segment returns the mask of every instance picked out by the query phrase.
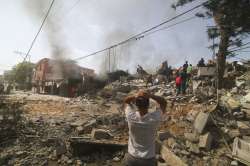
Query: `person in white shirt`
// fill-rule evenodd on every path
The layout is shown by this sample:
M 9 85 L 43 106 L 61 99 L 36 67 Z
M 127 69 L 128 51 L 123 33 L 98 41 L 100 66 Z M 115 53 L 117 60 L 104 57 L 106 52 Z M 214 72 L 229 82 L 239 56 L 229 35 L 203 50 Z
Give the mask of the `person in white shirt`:
M 156 137 L 157 129 L 161 121 L 161 116 L 165 113 L 166 107 L 166 102 L 164 98 L 159 96 L 152 95 L 145 91 L 141 90 L 136 94 L 131 96 L 126 97 L 124 101 L 126 105 L 125 110 L 125 114 L 128 124 L 129 130 L 128 153 L 126 157 L 126 166 L 156 166 L 157 162 L 155 156 L 155 141 Z M 155 100 L 158 104 L 158 107 L 152 112 L 148 112 L 150 100 L 151 99 Z

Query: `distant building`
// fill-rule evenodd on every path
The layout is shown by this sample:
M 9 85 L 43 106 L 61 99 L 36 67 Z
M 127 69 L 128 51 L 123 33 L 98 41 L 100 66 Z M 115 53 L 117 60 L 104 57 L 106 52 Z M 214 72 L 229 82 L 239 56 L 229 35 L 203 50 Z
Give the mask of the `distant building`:
M 0 75 L 0 83 L 4 83 L 4 76 L 2 75 Z
M 95 75 L 95 71 L 91 69 L 85 68 L 78 65 L 74 62 L 70 60 L 55 60 L 47 58 L 44 58 L 39 61 L 36 65 L 33 72 L 33 80 L 32 78 L 33 85 L 33 89 L 38 93 L 42 93 L 55 94 L 57 95 L 73 97 L 74 96 L 80 91 L 84 77 L 89 76 L 93 76 Z

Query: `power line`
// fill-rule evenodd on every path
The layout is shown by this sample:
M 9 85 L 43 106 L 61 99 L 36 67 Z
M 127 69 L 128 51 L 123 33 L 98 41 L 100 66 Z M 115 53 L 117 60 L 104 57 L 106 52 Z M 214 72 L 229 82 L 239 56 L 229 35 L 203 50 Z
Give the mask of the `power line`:
M 250 43 L 250 42 L 246 42 L 248 43 L 245 43 L 241 45 L 238 47 L 236 47 L 229 49 L 229 51 L 234 49 L 244 47 L 242 46 L 249 45 Z
M 240 52 L 248 52 L 246 53 L 250 52 L 250 50 L 245 50 L 247 51 L 237 51 Z
M 201 4 L 194 7 L 186 11 L 163 22 L 148 29 L 144 31 L 132 36 L 127 39 L 116 44 L 110 46 L 101 50 L 97 51 L 85 56 L 74 59 L 76 61 L 95 55 L 99 53 L 107 50 L 117 46 L 120 45 L 121 45 L 130 41 L 133 39 L 135 39 L 139 36 L 143 36 L 142 35 L 151 31 L 158 28 L 159 27 L 180 17 L 198 8 L 202 6 L 206 3 L 207 3 L 207 1 L 202 3 Z
M 144 37 L 150 35 L 159 31 L 162 31 L 170 28 L 179 24 L 187 22 L 193 19 L 197 18 L 197 16 L 193 16 L 193 17 L 188 18 L 184 20 L 180 21 L 176 23 L 162 28 L 151 32 L 144 35 L 143 34 Z
M 72 6 L 66 13 L 65 15 L 69 14 L 78 4 L 78 2 L 79 4 L 81 0 L 77 0 Z
M 246 47 L 245 47 L 233 50 L 229 51 L 229 53 L 236 52 L 242 50 L 244 50 L 250 48 L 250 46 Z
M 30 47 L 25 57 L 24 58 L 23 62 L 26 61 L 27 57 L 28 57 L 31 50 L 36 40 L 42 29 L 42 27 L 43 27 L 46 20 L 50 12 L 55 0 L 52 0 L 52 1 L 46 14 L 38 31 L 36 35 L 35 36 L 35 37 L 32 42 Z

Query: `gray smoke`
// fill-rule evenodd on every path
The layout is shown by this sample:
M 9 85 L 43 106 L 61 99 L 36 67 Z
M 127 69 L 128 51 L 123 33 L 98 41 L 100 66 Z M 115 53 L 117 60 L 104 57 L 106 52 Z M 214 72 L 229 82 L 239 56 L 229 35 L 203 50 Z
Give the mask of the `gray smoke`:
M 92 17 L 92 19 L 88 22 L 101 30 L 99 31 L 105 32 L 105 34 L 101 34 L 97 43 L 101 43 L 99 48 L 112 45 L 125 39 L 133 35 L 150 27 L 159 23 L 167 18 L 171 18 L 175 15 L 175 11 L 171 8 L 171 4 L 175 1 L 171 0 L 159 0 L 155 1 L 147 0 L 142 0 L 138 1 L 133 0 L 119 1 L 115 0 L 103 1 L 87 1 L 89 2 L 83 0 L 77 9 L 82 10 L 85 17 Z M 167 60 L 162 56 L 162 52 L 157 51 L 156 45 L 159 43 L 155 43 L 150 37 L 146 37 L 139 40 L 133 41 L 117 47 L 116 46 L 115 50 L 111 49 L 111 60 L 115 54 L 115 62 L 111 61 L 111 69 L 116 68 L 125 70 L 129 70 L 131 72 L 135 72 L 137 64 L 140 64 L 147 69 L 156 68 L 163 60 Z M 103 72 L 108 70 L 108 51 L 96 55 L 96 58 L 92 58 L 92 62 L 97 63 L 99 60 L 99 71 Z
M 45 24 L 41 33 L 45 33 L 46 34 L 49 46 L 50 46 L 52 59 L 56 60 L 51 62 L 54 64 L 52 69 L 57 78 L 62 78 L 66 76 L 66 75 L 65 66 L 68 60 L 68 56 L 70 53 L 70 48 L 67 44 L 66 40 L 66 36 L 64 33 L 62 26 L 59 21 L 59 17 L 58 17 L 61 12 L 56 6 L 58 5 L 57 1 L 55 1 L 50 13 L 46 20 Z M 53 0 L 25 0 L 24 5 L 26 9 L 26 10 L 29 14 L 35 21 L 37 25 L 40 25 L 43 18 L 44 18 L 47 11 L 52 1 Z
M 163 21 L 176 15 L 178 13 L 170 7 L 176 0 L 107 0 L 109 1 L 102 0 L 73 0 L 71 1 L 56 1 L 45 27 L 45 31 L 47 35 L 48 41 L 51 47 L 51 54 L 58 59 L 67 57 L 67 55 L 71 55 L 71 58 L 85 55 L 114 44 Z M 162 32 L 133 41 L 117 47 L 115 50 L 111 50 L 112 57 L 113 59 L 111 63 L 112 69 L 119 69 L 128 70 L 134 72 L 138 63 L 142 65 L 147 71 L 154 70 L 159 66 L 161 62 L 168 60 L 170 65 L 177 66 L 183 64 L 188 54 L 193 56 L 186 59 L 194 61 L 205 52 L 201 49 L 195 50 L 191 49 L 189 52 L 183 51 L 188 49 L 192 46 L 193 40 L 195 45 L 204 47 L 205 43 L 200 42 L 202 36 L 194 31 L 186 30 L 184 25 L 173 29 L 178 29 L 178 34 L 173 30 Z M 31 16 L 35 16 L 35 21 L 39 24 L 49 6 L 51 0 L 25 0 L 25 7 Z M 96 69 L 99 72 L 108 70 L 107 51 L 99 54 L 80 61 L 80 64 L 87 67 Z M 198 38 L 190 39 L 190 34 L 195 34 Z M 187 25 L 196 26 L 195 24 L 186 24 Z M 204 36 L 206 36 L 205 31 L 204 27 Z M 113 55 L 116 56 L 115 60 Z

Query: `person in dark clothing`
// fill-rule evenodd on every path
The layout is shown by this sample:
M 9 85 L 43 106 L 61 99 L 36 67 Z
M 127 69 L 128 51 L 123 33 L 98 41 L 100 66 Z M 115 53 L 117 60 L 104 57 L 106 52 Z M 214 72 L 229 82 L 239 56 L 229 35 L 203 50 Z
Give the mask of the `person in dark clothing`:
M 200 58 L 202 59 L 198 62 L 197 66 L 200 67 L 205 67 L 205 62 L 203 58 Z
M 151 74 L 147 77 L 146 82 L 146 86 L 147 88 L 149 84 L 153 85 L 153 75 Z
M 180 95 L 181 89 L 181 85 L 182 81 L 181 77 L 179 73 L 177 73 L 177 75 L 175 79 L 176 87 L 177 96 L 179 93 Z
M 188 62 L 187 60 L 183 66 L 183 71 L 186 72 L 188 67 Z
M 186 94 L 186 89 L 187 75 L 186 71 L 182 70 L 180 74 L 182 82 L 181 80 L 181 90 L 182 94 Z

